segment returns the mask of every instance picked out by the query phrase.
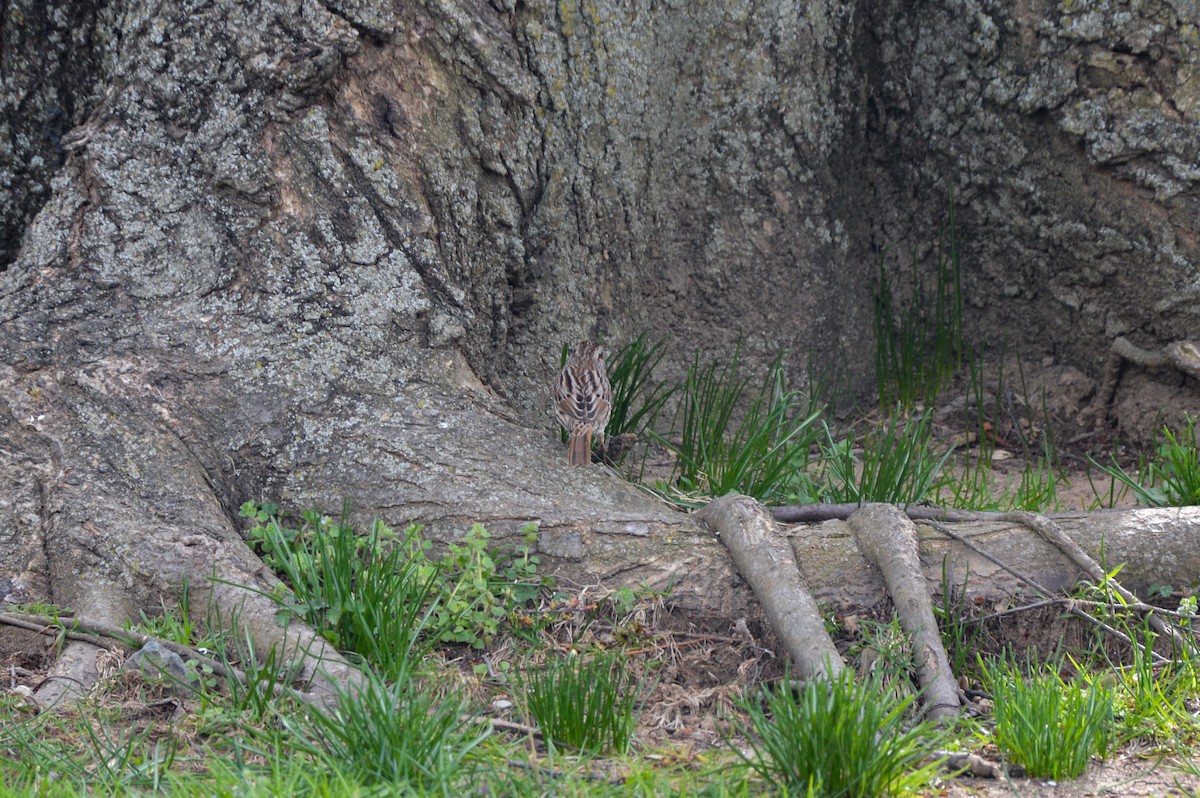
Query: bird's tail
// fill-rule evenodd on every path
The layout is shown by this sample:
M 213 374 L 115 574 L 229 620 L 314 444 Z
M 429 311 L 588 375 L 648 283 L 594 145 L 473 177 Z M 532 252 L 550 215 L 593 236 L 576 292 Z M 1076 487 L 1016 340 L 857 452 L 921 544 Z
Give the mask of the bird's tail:
M 570 435 L 568 445 L 568 464 L 572 466 L 586 466 L 591 464 L 591 452 L 592 430 L 585 428 L 574 430 Z

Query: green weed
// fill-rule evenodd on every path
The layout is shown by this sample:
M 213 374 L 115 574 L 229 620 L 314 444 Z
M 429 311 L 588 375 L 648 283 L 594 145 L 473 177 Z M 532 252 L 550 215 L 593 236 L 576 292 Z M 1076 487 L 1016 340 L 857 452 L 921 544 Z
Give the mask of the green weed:
M 631 741 L 636 722 L 635 709 L 640 690 L 632 679 L 624 656 L 614 653 L 587 656 L 571 652 L 568 656 L 549 661 L 543 667 L 527 669 L 520 680 L 529 713 L 550 745 L 561 745 L 592 753 L 625 753 Z
M 869 798 L 913 792 L 925 786 L 935 776 L 939 762 L 929 761 L 941 738 L 933 727 L 923 722 L 905 729 L 902 719 L 916 696 L 911 695 L 898 702 L 887 698 L 873 683 L 858 684 L 849 669 L 830 679 L 816 678 L 791 689 L 786 676 L 779 687 L 761 697 L 756 693 L 745 696 L 739 704 L 749 716 L 753 734 L 746 733 L 751 751 L 745 759 L 768 782 L 790 794 L 842 798 Z
M 662 359 L 666 351 L 665 340 L 650 343 L 644 332 L 631 342 L 614 353 L 608 371 L 613 393 L 613 403 L 606 433 L 610 437 L 631 434 L 641 441 L 653 427 L 664 405 L 679 387 L 652 381 L 652 372 Z
M 1112 691 L 1094 682 L 1086 685 L 1083 680 L 1064 681 L 1059 674 L 1058 662 L 1052 661 L 1044 665 L 1028 662 L 1026 675 L 1007 656 L 991 661 L 977 660 L 986 687 L 993 697 L 994 738 L 997 745 L 1011 760 L 1024 766 L 1029 775 L 1036 778 L 1071 779 L 1081 775 L 1092 756 L 1106 756 L 1113 744 L 1114 697 Z
M 807 463 L 809 448 L 819 435 L 815 423 L 821 414 L 813 401 L 799 392 L 786 389 L 781 357 L 775 359 L 756 394 L 749 391 L 750 378 L 739 376 L 740 346 L 728 363 L 713 362 L 702 368 L 698 354 L 688 372 L 678 412 L 682 416 L 681 439 L 677 447 L 665 442 L 677 452 L 677 483 L 684 492 L 702 492 L 715 497 L 737 491 L 763 500 L 785 493 L 787 480 Z M 734 418 L 748 400 L 748 407 L 735 427 Z
M 825 425 L 826 443 L 822 445 L 822 457 L 827 466 L 828 484 L 826 496 L 829 501 L 844 503 L 886 502 L 905 505 L 921 502 L 937 488 L 943 467 L 951 452 L 947 452 L 939 457 L 933 453 L 930 423 L 931 412 L 901 421 L 901 411 L 897 408 L 881 428 L 864 436 L 861 461 L 854 453 L 852 440 L 848 438 L 835 442 L 829 429 Z
M 344 519 L 339 523 L 315 510 L 303 511 L 300 529 L 288 529 L 272 514 L 262 523 L 260 505 L 248 501 L 241 513 L 255 522 L 247 535 L 293 589 L 294 598 L 280 598 L 289 610 L 305 618 L 342 650 L 354 652 L 391 673 L 395 666 L 395 653 L 409 646 L 408 631 L 420 620 L 429 642 L 461 642 L 480 649 L 489 644 L 506 624 L 525 620 L 521 610 L 535 602 L 542 590 L 552 585 L 552 579 L 538 575 L 539 557 L 531 551 L 536 539 L 536 524 L 524 527 L 522 542 L 506 553 L 489 547 L 490 534 L 482 525 L 473 525 L 459 542 L 450 543 L 442 559 L 429 559 L 432 543 L 422 538 L 420 526 L 410 525 L 401 537 L 381 521 L 375 521 L 368 536 L 357 535 Z
M 1150 507 L 1189 506 L 1200 504 L 1200 453 L 1194 419 L 1187 417 L 1184 428 L 1177 434 L 1165 425 L 1161 431 L 1161 441 L 1156 445 L 1154 454 L 1140 464 L 1135 475 L 1131 475 L 1120 466 L 1114 456 L 1111 466 L 1105 466 L 1091 460 L 1092 464 L 1133 492 L 1139 504 Z
M 918 258 L 915 250 L 912 256 L 912 288 L 907 307 L 901 309 L 893 294 L 892 278 L 885 267 L 887 252 L 880 256 L 878 284 L 873 298 L 877 388 L 881 409 L 886 410 L 898 404 L 911 411 L 921 401 L 932 401 L 940 392 L 945 381 L 960 369 L 965 350 L 962 325 L 961 271 L 955 210 L 952 195 L 948 202 L 947 216 L 940 227 L 934 253 L 934 283 L 932 301 L 925 296 L 918 274 Z
M 963 675 L 968 665 L 974 662 L 973 654 L 978 650 L 978 646 L 983 633 L 983 628 L 981 624 L 970 622 L 967 600 L 967 588 L 970 572 L 969 568 L 961 588 L 950 583 L 950 570 L 948 560 L 943 557 L 941 583 L 942 603 L 933 605 L 933 610 L 939 621 L 939 628 L 942 640 L 953 671 L 956 675 Z
M 366 537 L 357 537 L 344 516 L 340 523 L 325 517 L 312 518 L 309 536 L 285 529 L 272 517 L 261 536 L 281 575 L 292 588 L 293 596 L 280 598 L 285 611 L 299 615 L 338 648 L 375 664 L 391 678 L 405 666 L 406 657 L 416 642 L 417 630 L 424 627 L 441 598 L 435 568 L 423 570 L 424 562 L 413 556 L 415 529 L 410 528 L 404 541 L 395 542 L 395 534 L 377 519 Z
M 412 680 L 410 671 L 403 671 L 395 682 L 389 683 L 367 668 L 361 686 L 344 691 L 332 712 L 313 708 L 283 721 L 292 736 L 291 747 L 351 776 L 366 785 L 385 784 L 404 789 L 409 794 L 463 795 L 479 765 L 469 754 L 489 735 L 487 728 L 472 724 L 465 715 L 466 705 L 453 695 L 443 695 Z

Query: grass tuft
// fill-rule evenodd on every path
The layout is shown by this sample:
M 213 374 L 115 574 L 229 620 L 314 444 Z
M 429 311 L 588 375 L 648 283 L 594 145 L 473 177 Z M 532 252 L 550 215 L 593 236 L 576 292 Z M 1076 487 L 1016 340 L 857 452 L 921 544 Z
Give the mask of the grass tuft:
M 642 333 L 630 343 L 613 353 L 608 370 L 613 393 L 613 402 L 606 435 L 613 437 L 624 434 L 632 434 L 640 440 L 653 426 L 664 405 L 679 387 L 653 382 L 651 375 L 665 354 L 666 348 L 664 339 L 650 343 L 646 334 Z
M 625 659 L 620 654 L 600 654 L 589 657 L 571 652 L 568 656 L 551 660 L 543 668 L 528 670 L 520 680 L 528 710 L 550 746 L 566 746 L 590 753 L 624 753 L 631 742 L 636 721 L 635 708 L 639 692 L 633 685 Z
M 807 462 L 809 449 L 819 436 L 815 424 L 821 413 L 812 400 L 799 392 L 786 390 L 782 358 L 776 357 L 756 394 L 749 390 L 750 378 L 739 375 L 740 346 L 727 364 L 716 360 L 702 368 L 698 354 L 688 372 L 678 413 L 682 416 L 681 441 L 676 447 L 678 486 L 686 492 L 703 492 L 715 497 L 736 491 L 763 500 L 785 494 L 787 481 Z M 733 423 L 740 408 L 747 407 L 738 424 Z
M 911 411 L 920 402 L 934 400 L 947 380 L 960 369 L 965 351 L 963 334 L 961 276 L 955 209 L 952 196 L 948 199 L 947 216 L 940 228 L 934 251 L 934 285 L 931 297 L 926 296 L 918 276 L 918 257 L 915 250 L 912 257 L 912 290 L 906 307 L 901 308 L 893 294 L 892 278 L 885 266 L 887 252 L 880 256 L 878 284 L 873 298 L 877 388 L 881 410 L 898 404 Z
M 420 630 L 425 628 L 440 599 L 435 569 L 423 574 L 420 560 L 410 555 L 415 531 L 411 527 L 404 542 L 387 541 L 392 532 L 377 519 L 366 537 L 357 537 L 347 521 L 345 508 L 341 522 L 313 514 L 310 537 L 294 535 L 295 530 L 284 530 L 275 517 L 271 517 L 262 533 L 277 569 L 291 586 L 294 596 L 281 599 L 286 610 L 298 614 L 340 649 L 376 665 L 387 678 L 395 678 L 406 666 Z
M 284 721 L 293 738 L 295 750 L 309 754 L 332 768 L 352 775 L 364 784 L 387 784 L 420 794 L 455 795 L 467 787 L 479 763 L 468 755 L 489 735 L 488 729 L 472 724 L 464 714 L 466 706 L 463 700 L 420 685 L 404 672 L 393 684 L 366 668 L 362 685 L 342 692 L 335 708 L 330 712 L 313 707 Z
M 763 778 L 790 794 L 835 798 L 867 798 L 908 793 L 926 786 L 936 773 L 939 762 L 929 760 L 940 741 L 940 734 L 926 722 L 904 729 L 903 716 L 916 697 L 911 694 L 899 701 L 891 700 L 874 683 L 856 684 L 849 669 L 830 679 L 816 678 L 789 690 L 786 675 L 779 690 L 742 698 L 740 705 L 749 716 L 753 734 L 747 734 L 751 752 L 742 756 Z
M 1059 674 L 1058 661 L 1040 665 L 1029 662 L 1026 674 L 1007 656 L 990 661 L 978 660 L 984 683 L 994 700 L 995 743 L 1011 760 L 1024 766 L 1029 776 L 1037 778 L 1072 779 L 1082 774 L 1092 756 L 1106 756 L 1113 744 L 1114 695 L 1112 691 L 1094 682 L 1086 685 L 1083 680 L 1064 681 Z
M 825 430 L 827 443 L 822 446 L 822 453 L 828 468 L 829 484 L 826 495 L 829 501 L 842 503 L 885 502 L 905 505 L 921 502 L 939 486 L 942 469 L 952 450 L 938 457 L 932 452 L 931 412 L 901 421 L 902 412 L 898 407 L 880 429 L 865 436 L 861 460 L 855 457 L 851 438 L 835 442 L 826 425 Z
M 1119 465 L 1114 456 L 1111 467 L 1090 461 L 1115 481 L 1121 483 L 1133 492 L 1139 504 L 1149 507 L 1172 507 L 1200 505 L 1200 448 L 1193 418 L 1187 416 L 1183 429 L 1177 434 L 1165 425 L 1162 429 L 1160 442 L 1156 445 L 1154 454 L 1139 466 L 1135 475 L 1131 475 Z

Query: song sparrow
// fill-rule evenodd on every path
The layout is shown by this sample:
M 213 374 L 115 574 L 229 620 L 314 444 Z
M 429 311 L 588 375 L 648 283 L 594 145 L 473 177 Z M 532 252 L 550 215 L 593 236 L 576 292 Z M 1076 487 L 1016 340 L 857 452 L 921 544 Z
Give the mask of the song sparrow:
M 555 413 L 559 422 L 568 432 L 568 462 L 571 466 L 591 464 L 591 443 L 594 435 L 602 444 L 612 405 L 612 390 L 606 371 L 603 348 L 594 342 L 585 340 L 574 350 L 556 379 L 552 391 Z

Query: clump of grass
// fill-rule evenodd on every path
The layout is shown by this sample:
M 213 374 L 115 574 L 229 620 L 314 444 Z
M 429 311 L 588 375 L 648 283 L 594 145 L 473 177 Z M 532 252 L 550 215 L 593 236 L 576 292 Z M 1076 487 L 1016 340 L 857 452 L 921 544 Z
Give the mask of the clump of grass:
M 652 373 L 664 356 L 666 348 L 664 339 L 651 343 L 644 332 L 628 344 L 615 352 L 608 367 L 609 377 L 613 392 L 613 401 L 606 434 L 611 437 L 629 433 L 640 439 L 652 428 L 662 408 L 679 387 L 652 381 Z
M 1154 454 L 1139 466 L 1134 476 L 1130 474 L 1118 464 L 1114 456 L 1111 466 L 1105 466 L 1091 460 L 1099 469 L 1132 491 L 1139 504 L 1150 507 L 1189 506 L 1200 504 L 1200 452 L 1194 418 L 1187 417 L 1183 429 L 1177 434 L 1165 425 L 1161 431 L 1161 441 L 1156 445 Z
M 912 292 L 906 307 L 901 308 L 893 295 L 892 280 L 886 269 L 886 252 L 880 257 L 879 280 L 874 297 L 874 325 L 876 348 L 876 376 L 880 407 L 885 410 L 897 404 L 912 410 L 920 401 L 931 401 L 937 396 L 946 380 L 960 369 L 965 348 L 963 338 L 961 276 L 955 209 L 952 195 L 948 200 L 947 215 L 940 228 L 934 251 L 934 283 L 932 301 L 924 295 L 918 275 L 918 257 L 914 251 L 912 258 Z
M 953 672 L 961 677 L 969 664 L 973 663 L 972 653 L 977 651 L 983 632 L 983 627 L 980 623 L 972 622 L 967 603 L 967 587 L 970 573 L 968 569 L 961 588 L 950 583 L 950 564 L 944 556 L 942 565 L 941 588 L 942 603 L 933 605 L 933 610 L 939 621 L 939 629 Z
M 786 390 L 781 357 L 774 360 L 756 393 L 749 389 L 751 378 L 739 375 L 740 345 L 728 363 L 715 361 L 702 368 L 698 354 L 687 374 L 678 412 L 682 419 L 679 445 L 666 444 L 677 452 L 677 485 L 685 492 L 701 491 L 715 497 L 736 491 L 764 500 L 784 494 L 787 480 L 807 462 L 809 449 L 819 434 L 815 424 L 821 414 L 814 401 L 797 391 Z M 736 426 L 733 420 L 742 407 L 747 408 Z
M 1107 657 L 1108 672 L 1114 674 L 1117 686 L 1115 696 L 1121 741 L 1143 739 L 1155 743 L 1170 743 L 1189 739 L 1195 742 L 1200 736 L 1200 719 L 1193 717 L 1186 704 L 1200 694 L 1200 678 L 1194 652 L 1186 648 L 1179 652 L 1179 656 L 1157 666 L 1151 654 L 1156 636 L 1148 627 L 1148 622 L 1144 622 L 1140 632 L 1127 628 L 1130 638 L 1141 643 L 1131 648 L 1131 663 L 1124 667 Z
M 868 433 L 864 438 L 861 461 L 854 454 L 852 440 L 848 438 L 835 442 L 827 426 L 825 430 L 827 444 L 822 445 L 822 455 L 827 465 L 828 486 L 826 493 L 827 500 L 841 503 L 886 502 L 906 505 L 923 501 L 939 484 L 942 469 L 952 450 L 938 457 L 932 450 L 931 411 L 912 418 L 902 419 L 903 412 L 898 407 L 877 431 Z
M 370 669 L 365 669 L 362 684 L 344 690 L 332 712 L 314 708 L 283 720 L 291 735 L 292 747 L 339 771 L 350 774 L 365 785 L 392 784 L 418 794 L 455 795 L 465 792 L 478 764 L 469 754 L 490 734 L 486 728 L 470 723 L 463 700 L 452 695 L 443 695 L 414 681 L 407 669 L 391 684 Z
M 1036 778 L 1071 779 L 1082 774 L 1092 756 L 1106 756 L 1113 744 L 1114 697 L 1112 691 L 1094 682 L 1086 685 L 1082 680 L 1064 681 L 1060 675 L 1057 660 L 1043 665 L 1028 663 L 1026 675 L 1007 655 L 989 662 L 977 657 L 984 684 L 993 698 L 994 737 L 996 744 L 1011 760 L 1024 766 L 1029 775 Z
M 592 753 L 624 753 L 631 742 L 636 721 L 635 708 L 639 692 L 632 679 L 625 659 L 619 653 L 585 656 L 573 652 L 567 656 L 551 660 L 542 668 L 528 670 L 521 679 L 527 709 L 549 744 L 565 746 Z
M 1043 437 L 1043 454 L 1034 461 L 1026 463 L 1015 491 L 1007 502 L 1009 510 L 1043 511 L 1047 509 L 1058 510 L 1058 489 L 1064 478 L 1060 467 L 1056 464 L 1057 458 L 1052 448 L 1053 444 L 1048 437 Z
M 787 688 L 790 682 L 786 675 L 779 690 L 744 697 L 739 704 L 749 716 L 753 734 L 747 734 L 751 752 L 743 759 L 765 779 L 790 794 L 838 798 L 867 798 L 908 793 L 922 788 L 934 777 L 940 762 L 928 761 L 942 738 L 932 726 L 923 722 L 905 729 L 902 718 L 916 697 L 911 694 L 899 701 L 891 699 L 870 681 L 859 685 L 848 668 L 835 678 L 813 678 L 798 687 Z
M 305 514 L 311 525 L 306 534 L 284 529 L 273 515 L 259 533 L 279 572 L 292 587 L 293 597 L 279 597 L 287 610 L 297 613 L 340 649 L 377 665 L 385 675 L 394 678 L 407 665 L 407 658 L 440 598 L 435 569 L 422 572 L 422 560 L 412 556 L 415 531 L 411 528 L 403 542 L 397 542 L 388 526 L 376 519 L 367 537 L 356 536 L 344 509 L 340 523 L 318 514 Z
M 916 673 L 912 658 L 912 646 L 911 637 L 903 628 L 898 617 L 894 616 L 886 623 L 865 618 L 859 619 L 856 625 L 855 638 L 847 651 L 848 655 L 856 658 L 854 669 L 860 677 L 869 677 L 869 684 L 890 703 L 897 703 L 915 694 Z
M 285 528 L 279 520 L 278 506 L 247 501 L 241 513 L 255 522 L 246 534 L 280 576 L 292 585 L 294 597 L 279 596 L 286 610 L 302 616 L 340 649 L 356 654 L 382 668 L 387 676 L 395 672 L 397 654 L 409 644 L 408 636 L 419 624 L 429 645 L 438 642 L 461 642 L 480 649 L 491 643 L 504 625 L 517 620 L 535 628 L 540 622 L 521 615 L 554 580 L 538 574 L 539 558 L 532 551 L 538 527 L 530 523 L 523 528 L 524 539 L 511 550 L 500 552 L 489 547 L 490 533 L 480 524 L 473 525 L 459 542 L 450 543 L 444 556 L 434 561 L 427 557 L 431 543 L 421 537 L 419 525 L 407 526 L 402 536 L 377 520 L 368 535 L 356 535 L 344 517 L 339 523 L 315 510 L 305 510 L 300 529 Z

